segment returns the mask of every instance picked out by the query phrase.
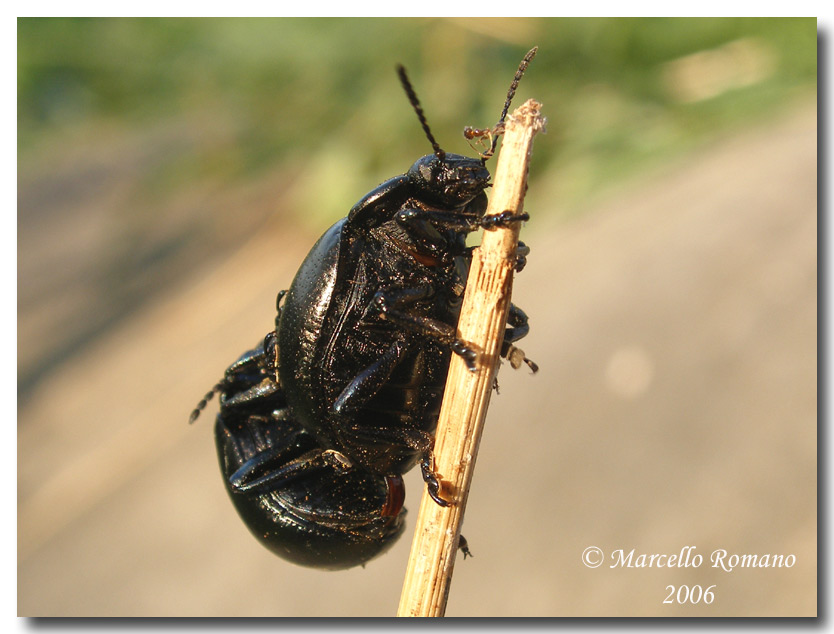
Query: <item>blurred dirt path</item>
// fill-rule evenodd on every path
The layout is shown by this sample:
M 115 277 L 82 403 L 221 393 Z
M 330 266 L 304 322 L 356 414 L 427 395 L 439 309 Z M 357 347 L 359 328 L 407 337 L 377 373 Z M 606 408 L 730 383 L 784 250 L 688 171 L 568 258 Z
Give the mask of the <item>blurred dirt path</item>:
M 503 369 L 500 395 L 493 398 L 464 528 L 476 557 L 456 566 L 448 615 L 560 616 L 813 615 L 816 608 L 816 107 L 811 103 L 798 106 L 783 117 L 673 164 L 567 225 L 534 220 L 523 238 L 534 248 L 527 267 L 516 283 L 513 300 L 530 314 L 532 333 L 522 346 L 543 369 L 538 376 Z M 39 386 L 18 414 L 18 614 L 36 616 L 394 615 L 411 535 L 366 569 L 324 573 L 292 567 L 259 547 L 236 518 L 217 471 L 212 438 L 212 408 L 191 428 L 186 423 L 189 411 L 231 361 L 271 328 L 275 291 L 286 287 L 315 236 L 285 238 L 277 226 L 260 233 L 233 258 L 155 303 L 97 341 Z M 698 568 L 624 570 L 581 566 L 580 554 L 588 546 L 671 554 L 690 544 L 707 560 Z M 729 573 L 709 567 L 709 553 L 720 548 L 739 553 L 793 553 L 797 563 L 789 569 L 744 569 Z M 716 585 L 716 604 L 680 607 L 662 604 L 667 584 Z M 416 514 L 420 478 L 411 473 L 407 505 Z

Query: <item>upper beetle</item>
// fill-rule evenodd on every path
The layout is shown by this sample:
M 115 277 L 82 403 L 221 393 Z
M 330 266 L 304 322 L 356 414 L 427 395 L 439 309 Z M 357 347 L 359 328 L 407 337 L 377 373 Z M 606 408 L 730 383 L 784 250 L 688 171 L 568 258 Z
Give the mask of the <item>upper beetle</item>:
M 271 549 L 294 562 L 331 569 L 363 563 L 388 547 L 401 533 L 404 519 L 402 474 L 419 462 L 430 493 L 438 504 L 447 505 L 432 467 L 431 450 L 451 353 L 460 354 L 472 371 L 477 370 L 477 352 L 455 334 L 471 256 L 465 237 L 472 231 L 527 219 L 507 213 L 485 216 L 490 175 L 484 164 L 496 145 L 478 159 L 444 152 L 434 139 L 403 67 L 398 73 L 434 151 L 416 161 L 407 172 L 384 182 L 364 197 L 320 238 L 303 262 L 288 291 L 279 292 L 276 327 L 259 346 L 239 359 L 192 413 L 192 422 L 216 391 L 222 400 L 215 430 L 221 469 L 238 511 L 251 530 Z M 502 354 L 507 357 L 516 341 L 528 333 L 527 316 L 511 305 Z M 509 90 L 500 124 L 534 49 L 522 62 Z M 522 268 L 527 250 L 521 246 L 517 268 Z
M 522 216 L 485 217 L 490 175 L 483 160 L 445 153 L 433 138 L 402 66 L 398 71 L 435 151 L 417 160 L 405 174 L 391 178 L 365 196 L 317 242 L 301 266 L 287 294 L 277 325 L 277 375 L 293 417 L 323 445 L 339 451 L 365 470 L 382 475 L 405 472 L 419 460 L 430 492 L 438 503 L 445 504 L 431 468 L 431 447 L 452 351 L 462 356 L 473 371 L 476 366 L 476 352 L 455 335 L 471 254 L 466 245 L 466 235 L 479 228 L 520 220 Z M 507 346 L 528 333 L 525 313 L 513 306 L 505 340 Z

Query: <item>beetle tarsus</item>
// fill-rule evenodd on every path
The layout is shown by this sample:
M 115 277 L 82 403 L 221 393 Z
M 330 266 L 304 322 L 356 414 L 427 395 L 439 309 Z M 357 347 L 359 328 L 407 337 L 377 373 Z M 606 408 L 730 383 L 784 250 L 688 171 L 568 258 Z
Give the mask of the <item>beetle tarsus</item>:
M 538 365 L 533 361 L 527 358 L 523 350 L 511 344 L 508 344 L 506 352 L 502 351 L 502 355 L 509 361 L 512 368 L 515 369 L 519 369 L 524 362 L 535 374 L 539 370 Z
M 469 371 L 474 372 L 478 369 L 476 364 L 478 357 L 477 352 L 471 349 L 467 344 L 460 340 L 456 340 L 451 344 L 452 351 L 459 355 L 465 363 Z
M 441 507 L 449 507 L 451 503 L 440 496 L 441 482 L 437 474 L 432 467 L 433 460 L 430 453 L 421 458 L 420 465 L 423 479 L 427 486 L 427 491 L 432 499 Z
M 488 230 L 507 227 L 514 222 L 522 222 L 530 220 L 529 214 L 525 212 L 516 215 L 512 210 L 506 210 L 497 214 L 485 216 L 481 219 L 480 224 L 481 227 Z
M 530 253 L 530 248 L 523 242 L 519 240 L 516 251 L 516 255 L 515 272 L 519 273 L 525 268 L 527 261 L 527 257 Z
M 465 537 L 461 534 L 459 535 L 458 548 L 463 554 L 464 560 L 468 557 L 473 557 L 473 555 L 468 547 L 468 543 Z

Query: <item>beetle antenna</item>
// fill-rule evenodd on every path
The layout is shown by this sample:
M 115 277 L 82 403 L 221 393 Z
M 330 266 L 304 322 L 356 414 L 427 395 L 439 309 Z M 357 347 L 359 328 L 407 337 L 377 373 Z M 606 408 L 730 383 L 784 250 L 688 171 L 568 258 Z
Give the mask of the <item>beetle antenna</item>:
M 512 101 L 520 81 L 530 62 L 536 55 L 538 48 L 537 45 L 528 52 L 520 63 L 510 87 L 507 96 L 502 113 L 496 128 L 500 128 L 503 124 L 508 113 Z M 491 147 L 487 157 L 492 156 L 495 150 L 498 138 L 497 135 L 493 137 Z
M 217 393 L 223 388 L 223 381 L 221 380 L 208 392 L 206 394 L 200 401 L 189 417 L 189 424 L 193 424 L 197 419 L 213 397 Z
M 401 65 L 397 65 L 396 69 L 403 87 L 406 92 L 410 102 L 415 111 L 426 134 L 426 135 L 432 146 L 435 154 L 439 160 L 443 161 L 446 155 L 445 151 L 441 149 L 434 137 L 429 127 L 422 108 L 406 72 L 405 68 Z

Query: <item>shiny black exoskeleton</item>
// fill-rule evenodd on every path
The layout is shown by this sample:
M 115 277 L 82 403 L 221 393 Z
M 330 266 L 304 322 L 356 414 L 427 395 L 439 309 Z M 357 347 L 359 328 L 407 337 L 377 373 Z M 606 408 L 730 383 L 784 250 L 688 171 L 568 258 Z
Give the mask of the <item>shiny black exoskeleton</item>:
M 261 345 L 246 353 L 226 371 L 224 378 L 216 387 L 220 394 L 220 412 L 216 419 L 215 434 L 221 470 L 229 493 L 240 515 L 255 537 L 276 554 L 297 564 L 333 569 L 340 569 L 362 564 L 389 548 L 404 530 L 404 488 L 400 475 L 379 476 L 351 466 L 347 459 L 336 452 L 322 448 L 311 435 L 291 418 L 283 392 L 274 379 L 274 363 Z M 274 340 L 267 337 L 267 347 Z
M 456 337 L 456 326 L 471 257 L 465 243 L 467 233 L 501 221 L 484 217 L 489 174 L 481 160 L 446 154 L 441 158 L 433 154 L 419 159 L 407 173 L 384 182 L 353 207 L 348 216 L 331 227 L 311 250 L 291 285 L 277 326 L 278 374 L 290 410 L 301 425 L 315 435 L 321 446 L 336 449 L 366 470 L 381 475 L 406 472 L 419 460 L 431 494 L 440 504 L 439 485 L 431 470 L 430 451 L 452 352 L 459 353 L 474 370 L 477 354 Z M 513 307 L 505 341 L 507 346 L 527 333 L 526 315 Z
M 218 454 L 229 493 L 246 525 L 270 550 L 298 564 L 335 569 L 361 564 L 387 549 L 402 531 L 404 519 L 402 474 L 419 462 L 429 492 L 438 504 L 447 505 L 432 467 L 431 450 L 451 354 L 459 354 L 473 372 L 478 368 L 478 352 L 456 337 L 456 327 L 472 254 L 465 243 L 468 233 L 526 219 L 526 214 L 485 216 L 490 175 L 484 160 L 444 153 L 432 136 L 404 69 L 399 68 L 401 79 L 435 152 L 416 161 L 405 174 L 389 179 L 364 197 L 321 237 L 302 264 L 289 290 L 279 293 L 276 327 L 259 346 L 241 357 L 191 414 L 194 421 L 214 393 L 221 394 L 216 429 Z M 527 316 L 511 305 L 502 353 L 517 367 L 521 359 L 536 371 L 537 367 L 511 344 L 528 333 Z M 502 116 L 502 122 L 524 67 L 535 51 L 530 52 L 516 74 Z M 527 249 L 520 247 L 517 270 L 523 266 Z

